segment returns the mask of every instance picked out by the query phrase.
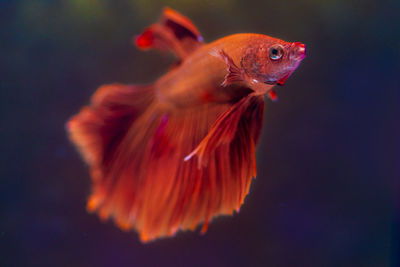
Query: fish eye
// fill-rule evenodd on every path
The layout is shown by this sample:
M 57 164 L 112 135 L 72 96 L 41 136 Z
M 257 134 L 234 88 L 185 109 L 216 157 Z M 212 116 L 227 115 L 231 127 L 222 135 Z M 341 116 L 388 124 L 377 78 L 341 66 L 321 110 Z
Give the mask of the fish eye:
M 269 48 L 269 56 L 271 60 L 279 60 L 283 55 L 283 47 L 280 45 L 274 45 Z

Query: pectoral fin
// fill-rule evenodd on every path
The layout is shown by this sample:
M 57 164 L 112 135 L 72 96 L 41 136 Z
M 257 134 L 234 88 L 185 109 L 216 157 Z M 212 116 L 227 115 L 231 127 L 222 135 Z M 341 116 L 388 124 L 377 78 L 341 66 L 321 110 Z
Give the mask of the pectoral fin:
M 213 50 L 210 54 L 218 58 L 226 63 L 228 72 L 222 84 L 220 84 L 224 87 L 234 83 L 246 82 L 246 75 L 243 70 L 236 65 L 233 60 L 225 51 L 221 50 Z

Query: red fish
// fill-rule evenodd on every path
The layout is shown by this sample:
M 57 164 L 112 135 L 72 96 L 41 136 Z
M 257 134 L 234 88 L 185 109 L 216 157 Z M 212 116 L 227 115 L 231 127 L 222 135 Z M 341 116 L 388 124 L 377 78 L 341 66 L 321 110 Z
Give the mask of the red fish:
M 177 63 L 165 74 L 152 84 L 140 85 L 108 84 L 100 87 L 91 98 L 91 102 L 68 122 L 67 129 L 71 141 L 76 145 L 89 167 L 93 186 L 87 205 L 89 211 L 98 213 L 102 219 L 113 218 L 121 229 L 135 229 L 143 242 L 174 235 L 179 230 L 192 230 L 203 222 L 203 233 L 212 219 L 219 215 L 229 215 L 239 210 L 249 190 L 250 183 L 256 175 L 255 149 L 260 137 L 264 107 L 264 94 L 276 101 L 275 85 L 283 85 L 305 56 L 305 44 L 287 42 L 260 34 L 234 34 L 205 45 L 198 30 L 189 19 L 169 8 L 165 8 L 160 20 L 146 29 L 134 41 L 139 49 L 155 49 L 173 52 L 178 58 Z

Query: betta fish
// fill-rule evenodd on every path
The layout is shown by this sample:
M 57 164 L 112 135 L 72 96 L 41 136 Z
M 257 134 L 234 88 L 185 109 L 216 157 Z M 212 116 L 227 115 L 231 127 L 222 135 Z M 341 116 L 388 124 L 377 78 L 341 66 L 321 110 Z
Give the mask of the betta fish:
M 188 18 L 169 8 L 165 8 L 158 22 L 150 26 L 134 39 L 135 46 L 143 50 L 154 49 L 171 52 L 178 58 L 168 72 L 153 83 L 141 85 L 110 84 L 101 86 L 91 98 L 89 105 L 82 108 L 80 112 L 69 120 L 66 126 L 70 140 L 74 143 L 90 170 L 92 188 L 87 203 L 88 211 L 97 213 L 102 220 L 112 218 L 120 229 L 137 231 L 142 242 L 175 235 L 178 231 L 191 230 L 202 224 L 202 232 L 206 231 L 210 221 L 218 215 L 231 215 L 239 210 L 249 190 L 251 181 L 256 175 L 255 149 L 260 137 L 263 119 L 265 94 L 272 100 L 276 100 L 275 85 L 282 85 L 298 66 L 305 56 L 305 45 L 298 42 L 287 42 L 261 34 L 234 34 L 206 44 L 199 31 Z

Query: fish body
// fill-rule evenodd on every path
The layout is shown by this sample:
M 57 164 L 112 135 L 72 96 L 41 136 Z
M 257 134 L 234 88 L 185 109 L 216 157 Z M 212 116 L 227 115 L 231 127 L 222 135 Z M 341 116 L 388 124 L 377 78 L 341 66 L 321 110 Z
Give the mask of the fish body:
M 293 43 L 288 43 L 275 38 L 259 34 L 234 34 L 202 46 L 184 60 L 180 66 L 162 77 L 156 82 L 156 87 L 161 101 L 165 101 L 180 107 L 204 104 L 204 100 L 207 100 L 220 103 L 225 102 L 229 102 L 237 98 L 237 94 L 240 96 L 248 90 L 239 91 L 233 86 L 226 88 L 222 88 L 222 84 L 226 75 L 227 64 L 216 56 L 214 52 L 223 51 L 239 66 L 244 69 L 244 65 L 260 61 L 260 65 L 264 62 L 269 60 L 262 57 L 255 59 L 258 51 L 268 56 L 268 49 L 271 44 L 280 44 L 288 50 L 293 49 Z M 244 78 L 242 83 L 248 82 L 247 86 L 240 86 L 244 89 L 251 88 L 261 94 L 267 93 L 274 85 L 263 83 L 267 77 L 263 77 L 263 73 L 259 70 L 249 69 L 249 76 L 247 82 Z M 285 71 L 289 70 L 293 70 L 297 67 L 301 60 L 293 60 L 292 65 L 288 64 L 282 67 Z M 294 50 L 297 44 L 300 49 L 304 49 L 303 45 L 295 43 Z M 272 73 L 268 68 L 265 73 Z M 203 96 L 209 96 L 207 99 Z
M 135 229 L 143 242 L 173 235 L 180 230 L 194 229 L 203 222 L 203 232 L 207 229 L 209 221 L 218 215 L 229 214 L 239 210 L 248 192 L 251 181 L 256 175 L 255 150 L 261 131 L 264 106 L 264 95 L 275 101 L 277 97 L 273 87 L 284 83 L 305 56 L 305 46 L 300 43 L 291 43 L 260 34 L 237 34 L 225 37 L 205 45 L 198 30 L 190 20 L 173 10 L 166 7 L 159 21 L 146 29 L 134 40 L 137 47 L 144 50 L 150 49 L 167 50 L 175 54 L 179 60 L 168 72 L 150 85 L 135 85 L 113 84 L 101 86 L 93 95 L 90 103 L 67 122 L 67 129 L 70 139 L 76 146 L 89 166 L 93 184 L 87 207 L 90 212 L 97 212 L 102 219 L 112 218 L 121 229 Z

